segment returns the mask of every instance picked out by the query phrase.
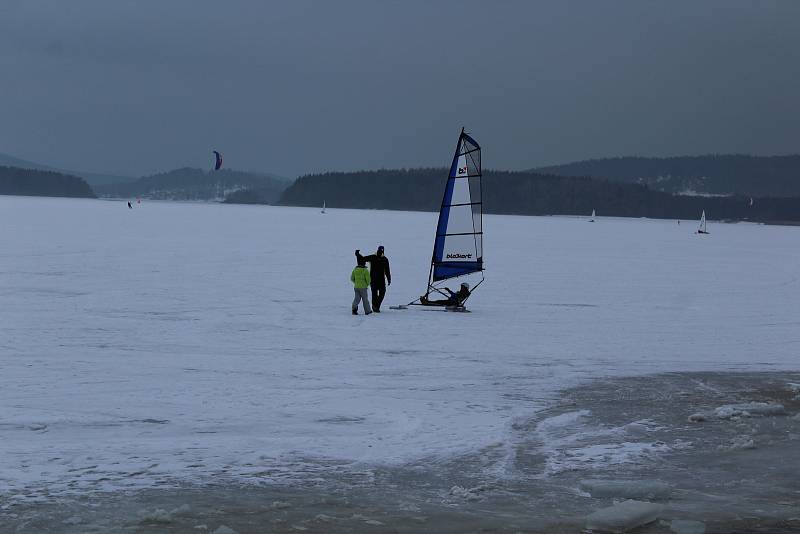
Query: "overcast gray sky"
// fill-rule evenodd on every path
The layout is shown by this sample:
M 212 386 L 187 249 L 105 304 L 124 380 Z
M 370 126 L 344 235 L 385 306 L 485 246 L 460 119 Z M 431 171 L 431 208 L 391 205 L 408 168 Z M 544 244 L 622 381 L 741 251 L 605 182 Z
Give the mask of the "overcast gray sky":
M 260 170 L 291 176 L 309 172 L 407 166 L 444 166 L 462 124 L 483 144 L 486 167 L 516 169 L 602 156 L 725 153 L 783 154 L 800 152 L 800 0 L 645 1 L 444 1 L 396 1 L 42 0 L 3 0 L 0 21 L 0 152 L 64 168 L 139 175 L 187 165 L 209 167 L 212 148 L 222 151 L 229 168 Z

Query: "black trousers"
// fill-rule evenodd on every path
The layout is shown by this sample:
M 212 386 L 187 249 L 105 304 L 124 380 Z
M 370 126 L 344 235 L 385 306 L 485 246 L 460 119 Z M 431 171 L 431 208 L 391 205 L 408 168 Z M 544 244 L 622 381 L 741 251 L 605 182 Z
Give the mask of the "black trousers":
M 386 292 L 386 285 L 381 285 L 371 284 L 372 303 L 373 309 L 380 309 L 381 304 L 385 296 Z

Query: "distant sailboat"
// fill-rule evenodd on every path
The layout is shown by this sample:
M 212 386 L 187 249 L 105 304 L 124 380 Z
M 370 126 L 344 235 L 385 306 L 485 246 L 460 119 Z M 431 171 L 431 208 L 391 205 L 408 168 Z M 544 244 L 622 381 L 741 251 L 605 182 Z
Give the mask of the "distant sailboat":
M 696 233 L 699 234 L 710 234 L 707 230 L 706 215 L 704 209 L 702 212 L 700 221 L 698 229 Z
M 323 201 L 323 205 L 321 211 L 322 214 L 325 214 L 326 212 L 326 205 L 325 201 Z
M 593 209 L 589 222 L 595 222 L 595 210 Z

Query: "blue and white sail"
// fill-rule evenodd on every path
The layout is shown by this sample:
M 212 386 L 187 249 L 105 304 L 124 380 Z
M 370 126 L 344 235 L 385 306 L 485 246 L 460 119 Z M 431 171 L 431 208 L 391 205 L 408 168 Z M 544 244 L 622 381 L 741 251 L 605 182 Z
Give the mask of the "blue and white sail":
M 434 247 L 429 285 L 452 278 L 483 271 L 483 252 L 481 170 L 481 149 L 477 142 L 462 130 L 458 142 L 447 181 L 440 210 Z

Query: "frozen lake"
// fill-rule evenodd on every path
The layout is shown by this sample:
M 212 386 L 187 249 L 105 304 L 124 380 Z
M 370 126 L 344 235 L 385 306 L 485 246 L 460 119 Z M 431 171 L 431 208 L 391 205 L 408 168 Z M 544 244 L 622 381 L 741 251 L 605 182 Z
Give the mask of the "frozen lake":
M 484 216 L 486 281 L 471 299 L 469 314 L 388 310 L 388 305 L 408 302 L 424 292 L 437 214 L 329 209 L 323 216 L 318 209 L 152 202 L 128 210 L 124 202 L 0 196 L 0 490 L 7 501 L 33 501 L 88 492 L 195 484 L 210 480 L 263 485 L 322 480 L 343 471 L 369 477 L 372 470 L 417 465 L 448 465 L 457 458 L 492 450 L 474 471 L 497 477 L 519 477 L 513 459 L 519 424 L 554 405 L 562 390 L 596 380 L 680 372 L 800 371 L 800 228 L 709 222 L 710 236 L 694 236 L 696 222 L 600 218 L 594 225 L 581 218 Z M 373 251 L 378 244 L 385 245 L 393 276 L 382 315 L 351 317 L 353 250 Z M 584 464 L 586 455 L 557 457 L 556 452 L 541 477 Z M 638 448 L 622 447 L 598 456 L 598 462 L 626 462 Z M 552 431 L 553 449 L 563 446 L 563 434 Z M 574 425 L 574 420 L 553 418 L 551 425 Z

